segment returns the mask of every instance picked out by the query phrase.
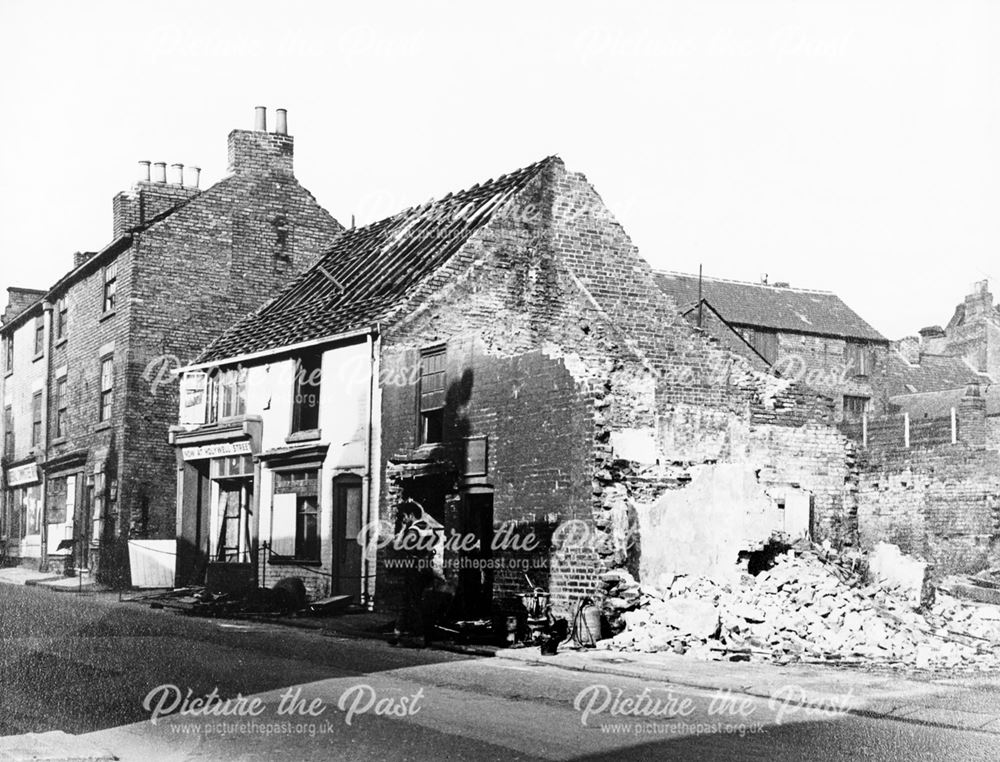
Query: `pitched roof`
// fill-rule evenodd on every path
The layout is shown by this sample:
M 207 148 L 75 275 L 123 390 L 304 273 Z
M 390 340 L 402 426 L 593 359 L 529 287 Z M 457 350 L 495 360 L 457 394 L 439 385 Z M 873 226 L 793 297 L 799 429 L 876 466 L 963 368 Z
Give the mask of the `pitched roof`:
M 989 383 L 988 375 L 975 371 L 962 357 L 940 355 L 922 354 L 918 364 L 909 364 L 898 351 L 890 351 L 888 357 L 889 396 L 935 392 L 957 389 L 964 390 L 969 383 Z
M 887 340 L 832 292 L 802 289 L 704 277 L 702 281 L 702 295 L 728 323 L 804 333 L 882 341 Z M 663 291 L 672 296 L 681 312 L 699 301 L 698 275 L 659 271 L 654 274 L 658 284 Z
M 344 231 L 332 241 L 332 248 L 314 265 L 285 290 L 210 344 L 194 364 L 209 363 L 333 336 L 384 321 L 403 304 L 417 286 L 461 248 L 473 233 L 485 225 L 511 198 L 520 193 L 554 156 L 531 165 L 435 201 L 430 201 L 364 227 Z

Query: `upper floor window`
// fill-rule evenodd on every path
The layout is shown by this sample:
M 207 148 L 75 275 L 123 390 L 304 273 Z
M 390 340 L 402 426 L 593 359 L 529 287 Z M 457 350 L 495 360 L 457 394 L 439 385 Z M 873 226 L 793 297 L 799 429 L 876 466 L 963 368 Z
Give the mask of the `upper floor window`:
M 55 438 L 62 438 L 66 436 L 66 419 L 68 406 L 67 389 L 67 377 L 64 376 L 57 379 L 55 389 L 57 408 L 55 422 Z
M 44 316 L 39 316 L 35 319 L 34 328 L 34 353 L 36 357 L 42 355 L 44 351 L 45 329 Z
M 213 422 L 223 419 L 241 416 L 246 413 L 246 369 L 240 368 L 215 373 L 210 377 L 208 390 L 209 398 L 209 422 Z
M 443 442 L 444 422 L 445 385 L 446 378 L 445 367 L 445 352 L 443 346 L 430 350 L 422 351 L 420 359 L 420 374 L 418 392 L 419 408 L 418 431 L 418 444 Z
M 846 345 L 846 355 L 845 359 L 851 371 L 857 376 L 868 376 L 871 368 L 871 360 L 869 347 L 862 343 L 849 341 Z
M 4 457 L 10 459 L 14 457 L 14 449 L 15 439 L 13 411 L 13 407 L 9 405 L 4 408 L 3 420 L 4 424 Z
M 321 364 L 322 356 L 319 352 L 301 356 L 295 363 L 295 372 L 292 431 L 297 432 L 314 430 L 319 428 L 319 411 L 322 374 Z
M 118 267 L 117 262 L 113 262 L 105 266 L 104 271 L 103 298 L 103 311 L 106 313 L 116 309 L 117 299 L 117 281 Z
M 101 359 L 99 410 L 99 421 L 103 422 L 110 420 L 112 411 L 114 376 L 114 363 L 112 355 Z
M 13 332 L 5 339 L 4 346 L 4 369 L 5 373 L 12 373 L 14 368 L 14 341 Z
M 57 303 L 55 313 L 55 337 L 58 342 L 65 339 L 67 335 L 67 326 L 68 310 L 66 298 L 62 296 Z
M 34 447 L 41 445 L 43 401 L 43 391 L 36 391 L 32 397 L 32 424 L 31 445 Z

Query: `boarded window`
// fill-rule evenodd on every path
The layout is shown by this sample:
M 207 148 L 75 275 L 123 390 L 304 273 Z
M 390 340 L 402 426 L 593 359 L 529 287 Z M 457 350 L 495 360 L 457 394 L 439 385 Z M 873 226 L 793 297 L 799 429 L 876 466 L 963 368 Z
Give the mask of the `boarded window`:
M 56 396 L 56 407 L 55 434 L 55 438 L 62 438 L 66 436 L 66 422 L 68 405 L 67 390 L 67 379 L 65 376 L 57 379 L 55 388 Z
M 868 376 L 870 372 L 871 359 L 869 347 L 865 344 L 857 342 L 847 342 L 845 354 L 846 354 L 845 360 L 851 372 L 857 376 Z
M 33 447 L 37 446 L 41 444 L 43 405 L 43 393 L 39 391 L 33 394 L 32 399 L 32 428 L 31 443 Z
M 771 329 L 756 327 L 758 328 L 748 328 L 742 329 L 741 333 L 749 344 L 769 363 L 775 363 L 778 358 L 778 336 L 777 332 Z
M 852 421 L 856 421 L 861 419 L 864 413 L 868 412 L 870 398 L 861 396 L 844 395 L 844 416 L 846 420 Z
M 4 457 L 10 459 L 14 457 L 14 422 L 12 405 L 4 407 Z

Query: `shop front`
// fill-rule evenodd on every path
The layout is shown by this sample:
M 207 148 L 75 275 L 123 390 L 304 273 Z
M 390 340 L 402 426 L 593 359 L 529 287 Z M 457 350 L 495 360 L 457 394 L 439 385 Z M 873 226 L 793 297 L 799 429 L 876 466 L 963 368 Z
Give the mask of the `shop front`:
M 3 527 L 0 532 L 4 539 L 7 557 L 12 561 L 41 561 L 42 523 L 42 484 L 41 473 L 36 462 L 31 461 L 11 466 L 5 472 L 6 493 L 4 505 Z

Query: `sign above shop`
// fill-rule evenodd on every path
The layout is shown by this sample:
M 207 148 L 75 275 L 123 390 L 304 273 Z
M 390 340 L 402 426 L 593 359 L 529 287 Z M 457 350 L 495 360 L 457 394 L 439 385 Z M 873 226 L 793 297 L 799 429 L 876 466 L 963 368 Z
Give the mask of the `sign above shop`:
M 247 441 L 222 443 L 200 446 L 186 447 L 182 449 L 182 456 L 184 460 L 191 460 L 224 457 L 238 455 L 252 454 L 251 443 Z
M 7 473 L 7 484 L 11 487 L 34 483 L 40 481 L 38 467 L 35 463 L 28 464 L 9 469 Z

